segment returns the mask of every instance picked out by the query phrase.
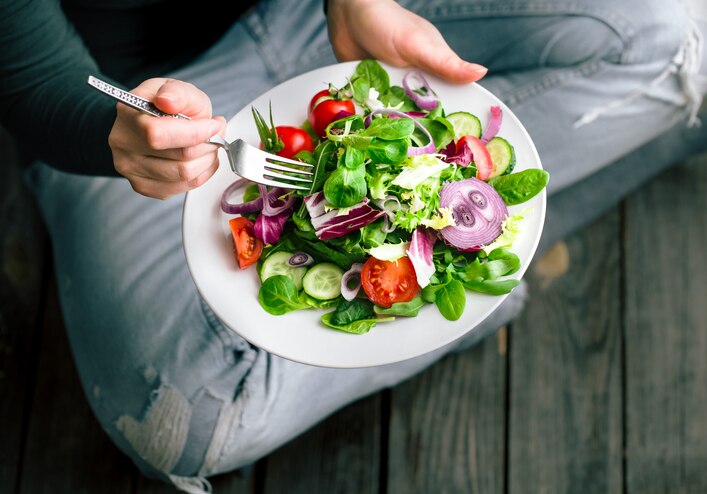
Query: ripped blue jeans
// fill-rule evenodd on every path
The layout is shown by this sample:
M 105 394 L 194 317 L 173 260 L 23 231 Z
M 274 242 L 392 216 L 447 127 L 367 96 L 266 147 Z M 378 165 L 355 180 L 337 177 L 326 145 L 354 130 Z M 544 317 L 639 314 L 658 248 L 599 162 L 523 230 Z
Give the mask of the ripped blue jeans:
M 146 474 L 164 479 L 189 492 L 208 490 L 207 476 L 238 468 L 259 459 L 351 401 L 393 385 L 425 369 L 453 348 L 448 347 L 411 360 L 382 367 L 344 370 L 313 367 L 288 361 L 259 350 L 222 325 L 197 294 L 186 266 L 181 241 L 182 195 L 160 202 L 135 194 L 125 179 L 72 176 L 36 163 L 26 177 L 41 208 L 52 240 L 59 294 L 72 351 L 90 407 L 110 437 Z M 616 160 L 677 125 L 686 125 L 697 100 L 686 88 L 694 70 L 695 37 L 680 3 L 657 0 L 518 0 L 407 0 L 400 2 L 432 21 L 462 58 L 489 66 L 489 74 L 481 83 L 511 106 L 533 137 L 545 166 L 550 172 L 550 214 L 553 196 L 609 171 Z M 229 118 L 263 91 L 302 72 L 336 62 L 328 42 L 321 0 L 289 1 L 262 1 L 201 58 L 171 76 L 193 82 L 211 96 L 215 113 Z M 520 289 L 484 324 L 469 335 L 474 341 L 484 337 L 516 315 L 523 303 Z M 601 199 L 601 187 L 577 197 L 576 215 L 546 226 L 546 238 L 556 238 L 581 221 L 589 202 Z M 645 171 L 638 165 L 629 174 L 640 177 Z M 617 201 L 625 190 L 620 188 L 610 200 Z

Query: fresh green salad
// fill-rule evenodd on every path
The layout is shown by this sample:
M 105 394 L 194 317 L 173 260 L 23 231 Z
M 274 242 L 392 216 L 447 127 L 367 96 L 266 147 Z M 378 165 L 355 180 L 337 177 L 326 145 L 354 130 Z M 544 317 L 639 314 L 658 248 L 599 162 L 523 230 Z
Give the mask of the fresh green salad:
M 508 206 L 523 203 L 542 191 L 548 181 L 548 173 L 537 168 L 513 172 L 516 160 L 513 144 L 503 137 L 503 117 L 501 107 L 446 109 L 420 71 L 407 71 L 399 85 L 392 84 L 386 70 L 375 59 L 359 62 L 344 87 L 324 87 L 301 105 L 308 118 L 302 126 L 274 125 L 271 111 L 268 123 L 254 107 L 253 113 L 264 150 L 311 165 L 302 169 L 311 172 L 312 185 L 300 190 L 268 187 L 240 179 L 225 190 L 220 202 L 224 212 L 235 215 L 229 222 L 239 267 L 256 269 L 262 283 L 257 297 L 263 309 L 276 316 L 296 310 L 323 309 L 321 320 L 327 327 L 361 335 L 383 321 L 415 316 L 427 304 L 434 304 L 447 320 L 458 320 L 466 309 L 467 290 L 490 295 L 508 294 L 520 281 L 507 277 L 520 269 L 520 260 L 512 249 L 528 210 L 510 216 Z M 240 201 L 231 202 L 236 190 L 245 188 Z

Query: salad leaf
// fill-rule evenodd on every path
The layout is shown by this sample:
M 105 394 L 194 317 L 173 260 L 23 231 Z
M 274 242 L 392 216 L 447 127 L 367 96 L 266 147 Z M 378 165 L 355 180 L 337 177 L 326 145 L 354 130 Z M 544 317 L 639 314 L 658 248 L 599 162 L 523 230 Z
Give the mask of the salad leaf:
M 326 174 L 329 163 L 336 150 L 336 145 L 332 142 L 328 140 L 323 140 L 315 149 L 312 164 L 314 165 L 313 176 L 313 181 L 309 193 L 321 190 L 322 187 L 326 178 Z
M 503 295 L 511 292 L 513 288 L 519 285 L 521 281 L 514 279 L 510 279 L 506 280 L 476 280 L 463 282 L 464 287 L 470 290 L 491 295 Z
M 388 73 L 376 60 L 371 59 L 367 59 L 360 62 L 357 66 L 351 80 L 354 99 L 361 104 L 368 97 L 370 87 L 375 88 L 379 94 L 385 93 L 390 85 L 390 81 Z
M 363 227 L 360 231 L 361 239 L 361 243 L 363 247 L 368 249 L 382 245 L 385 242 L 387 234 L 382 229 L 382 221 L 379 220 Z
M 466 302 L 466 295 L 463 284 L 459 280 L 453 279 L 445 283 L 427 285 L 422 291 L 421 296 L 424 301 L 431 303 L 435 303 L 442 315 L 448 320 L 458 320 L 461 316 L 465 308 Z
M 400 86 L 391 86 L 384 92 L 379 95 L 379 99 L 384 106 L 395 108 L 404 112 L 414 111 L 418 109 L 414 103 L 405 93 L 404 89 Z
M 392 320 L 395 318 L 377 318 L 373 308 L 373 304 L 369 301 L 364 299 L 354 299 L 351 301 L 342 301 L 333 312 L 326 313 L 321 316 L 321 321 L 326 325 L 334 329 L 356 334 L 365 334 L 379 322 Z
M 407 138 L 412 134 L 415 129 L 414 121 L 409 118 L 374 118 L 368 128 L 363 131 L 362 135 L 374 137 L 385 140 L 395 140 Z
M 378 306 L 374 306 L 374 310 L 376 314 L 382 315 L 397 316 L 414 317 L 418 314 L 420 309 L 425 305 L 425 302 L 420 295 L 407 302 L 400 302 L 392 304 L 390 308 L 385 308 Z
M 409 139 L 385 140 L 376 138 L 372 140 L 367 149 L 368 154 L 372 161 L 382 164 L 390 164 L 394 165 L 403 162 L 407 156 L 407 152 L 409 145 Z
M 309 305 L 300 301 L 298 291 L 293 280 L 284 275 L 276 275 L 266 279 L 262 284 L 259 291 L 258 298 L 261 306 L 269 313 L 273 315 L 281 315 L 294 310 L 309 308 Z
M 326 199 L 332 206 L 340 208 L 353 206 L 358 203 L 366 196 L 367 188 L 365 177 L 365 167 L 351 168 L 340 166 L 330 174 L 326 180 L 323 187 L 324 194 Z
M 528 169 L 520 172 L 517 172 L 492 178 L 488 182 L 498 193 L 504 201 L 506 205 L 516 205 L 524 202 L 530 199 L 542 191 L 549 181 L 549 175 L 547 171 L 539 169 Z

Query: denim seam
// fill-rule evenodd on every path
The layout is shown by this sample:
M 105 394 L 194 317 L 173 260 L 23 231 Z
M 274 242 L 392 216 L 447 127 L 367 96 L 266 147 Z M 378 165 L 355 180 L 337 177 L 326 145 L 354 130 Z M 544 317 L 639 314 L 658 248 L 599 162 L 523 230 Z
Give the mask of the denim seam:
M 199 296 L 202 312 L 207 322 L 220 341 L 223 347 L 223 358 L 226 363 L 230 365 L 236 364 L 236 359 L 233 352 L 241 352 L 243 355 L 250 347 L 244 339 L 238 336 L 230 329 L 225 326 L 217 317 L 202 298 Z

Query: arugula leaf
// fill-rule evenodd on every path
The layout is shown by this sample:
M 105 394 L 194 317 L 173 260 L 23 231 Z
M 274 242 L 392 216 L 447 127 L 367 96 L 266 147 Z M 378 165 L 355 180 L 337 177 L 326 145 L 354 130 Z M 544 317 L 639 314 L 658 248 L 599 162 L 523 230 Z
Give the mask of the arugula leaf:
M 281 315 L 296 310 L 308 308 L 308 305 L 300 301 L 298 291 L 292 279 L 284 275 L 276 275 L 266 279 L 262 284 L 259 291 L 258 298 L 261 306 L 269 313 L 273 315 Z
M 515 205 L 520 204 L 530 199 L 542 191 L 549 181 L 549 175 L 547 171 L 539 169 L 529 169 L 519 172 L 513 173 L 492 178 L 488 182 L 498 193 L 507 205 Z
M 312 186 L 309 191 L 310 194 L 321 189 L 326 178 L 327 165 L 336 149 L 336 145 L 332 142 L 328 140 L 323 140 L 316 148 L 314 152 L 312 164 L 314 165 Z

